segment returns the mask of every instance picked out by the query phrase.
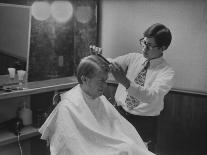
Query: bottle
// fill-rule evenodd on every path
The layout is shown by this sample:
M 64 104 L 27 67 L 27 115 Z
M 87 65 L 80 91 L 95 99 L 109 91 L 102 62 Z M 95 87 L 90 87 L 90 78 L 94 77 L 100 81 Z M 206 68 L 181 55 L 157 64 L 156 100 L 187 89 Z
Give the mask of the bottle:
M 30 109 L 26 107 L 26 103 L 24 101 L 24 106 L 23 107 L 19 112 L 19 118 L 21 118 L 24 126 L 27 126 L 32 124 L 32 113 L 31 109 Z

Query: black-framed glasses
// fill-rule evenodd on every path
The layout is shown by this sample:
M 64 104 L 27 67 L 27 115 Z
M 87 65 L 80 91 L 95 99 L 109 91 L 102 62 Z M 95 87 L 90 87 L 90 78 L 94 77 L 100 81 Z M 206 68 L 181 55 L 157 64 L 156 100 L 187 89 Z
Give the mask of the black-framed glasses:
M 143 39 L 145 38 L 141 38 L 139 41 L 141 46 L 143 47 L 147 47 L 146 48 L 151 50 L 152 49 L 156 47 L 160 47 L 156 45 L 153 46 L 147 43 L 146 40 Z

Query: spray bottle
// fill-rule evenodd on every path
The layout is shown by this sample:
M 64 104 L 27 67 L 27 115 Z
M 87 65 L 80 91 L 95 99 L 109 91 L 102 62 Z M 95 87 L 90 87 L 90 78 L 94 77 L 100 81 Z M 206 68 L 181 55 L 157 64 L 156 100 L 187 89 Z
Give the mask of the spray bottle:
M 24 126 L 27 126 L 32 124 L 32 113 L 31 109 L 30 109 L 26 106 L 26 102 L 24 102 L 23 107 L 19 112 L 19 118 L 21 118 Z

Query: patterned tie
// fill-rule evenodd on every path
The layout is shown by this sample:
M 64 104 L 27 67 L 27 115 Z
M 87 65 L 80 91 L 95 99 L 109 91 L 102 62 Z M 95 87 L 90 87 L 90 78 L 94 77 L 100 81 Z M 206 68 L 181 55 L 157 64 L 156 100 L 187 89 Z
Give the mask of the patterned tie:
M 150 65 L 150 61 L 146 60 L 144 63 L 145 65 L 138 75 L 137 76 L 134 81 L 135 83 L 141 85 L 139 86 L 144 86 L 146 76 L 147 70 L 148 69 Z M 128 109 L 131 110 L 136 107 L 138 106 L 140 101 L 134 97 L 129 95 L 128 94 L 125 101 Z

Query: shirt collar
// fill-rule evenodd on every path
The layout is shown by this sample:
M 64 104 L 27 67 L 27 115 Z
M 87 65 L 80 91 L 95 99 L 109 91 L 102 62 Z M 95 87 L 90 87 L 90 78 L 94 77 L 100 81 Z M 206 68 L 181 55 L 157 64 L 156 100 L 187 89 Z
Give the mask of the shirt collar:
M 153 59 L 150 60 L 150 67 L 158 65 L 162 62 L 163 62 L 164 58 L 163 60 L 163 54 L 162 56 L 157 58 Z M 143 65 L 145 65 L 147 61 L 146 57 L 145 59 L 144 57 Z
M 162 61 L 163 63 L 163 56 L 161 56 L 161 57 L 150 60 L 150 66 L 154 66 L 159 65 Z

